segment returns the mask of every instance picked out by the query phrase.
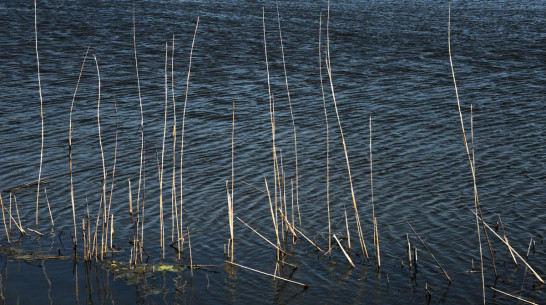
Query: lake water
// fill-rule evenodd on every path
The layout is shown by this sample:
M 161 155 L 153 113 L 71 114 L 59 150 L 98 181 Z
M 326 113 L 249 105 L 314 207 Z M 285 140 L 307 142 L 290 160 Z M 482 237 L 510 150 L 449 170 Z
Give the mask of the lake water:
M 5 253 L 0 257 L 1 297 L 8 303 L 217 303 L 427 304 L 476 304 L 482 302 L 481 277 L 479 270 L 479 250 L 474 209 L 473 180 L 463 141 L 449 61 L 447 37 L 448 1 L 332 1 L 330 9 L 329 35 L 333 85 L 350 164 L 356 202 L 370 259 L 364 261 L 359 242 L 344 151 L 325 66 L 327 1 L 280 1 L 279 8 L 287 77 L 297 137 L 297 181 L 293 128 L 285 82 L 276 6 L 274 1 L 38 1 L 38 43 L 44 119 L 44 148 L 39 213 L 39 224 L 36 229 L 36 186 L 11 190 L 12 212 L 17 201 L 22 227 L 41 231 L 21 238 L 15 224 L 9 222 L 11 248 L 26 252 L 73 256 L 71 236 L 73 231 L 68 145 L 70 108 L 79 73 L 88 45 L 89 51 L 74 104 L 72 152 L 79 257 L 83 256 L 82 222 L 88 207 L 94 224 L 101 200 L 103 169 L 97 122 L 98 80 L 94 54 L 99 66 L 101 86 L 100 122 L 109 200 L 116 131 L 114 99 L 117 105 L 118 145 L 111 210 L 114 217 L 114 254 L 101 263 L 66 260 L 20 260 L 7 251 L 8 241 L 2 224 L 0 238 Z M 477 186 L 484 219 L 493 226 L 500 218 L 512 246 L 524 256 L 533 239 L 528 261 L 541 276 L 545 276 L 546 189 L 546 109 L 545 96 L 546 76 L 546 7 L 543 1 L 461 1 L 452 2 L 452 52 L 465 126 L 470 143 L 470 105 L 472 105 Z M 34 31 L 34 7 L 30 0 L 0 3 L 0 187 L 4 204 L 9 211 L 10 188 L 37 181 L 40 163 L 41 125 Z M 275 103 L 276 149 L 282 159 L 289 218 L 292 202 L 300 207 L 301 227 L 295 211 L 296 227 L 323 249 L 328 248 L 327 187 L 327 138 L 319 64 L 321 55 L 329 131 L 329 193 L 332 230 L 346 247 L 345 210 L 348 218 L 355 269 L 350 266 L 337 245 L 326 258 L 301 236 L 295 245 L 281 240 L 288 264 L 279 270 L 280 276 L 309 285 L 309 289 L 224 263 L 229 233 L 226 180 L 232 180 L 232 107 L 235 102 L 233 213 L 272 241 L 276 239 L 264 179 L 274 195 L 273 153 L 262 10 L 264 10 L 271 88 Z M 192 264 L 213 266 L 195 270 L 149 271 L 139 276 L 124 276 L 115 266 L 129 263 L 135 227 L 129 214 L 129 179 L 135 208 L 139 181 L 141 140 L 139 95 L 133 45 L 133 11 L 136 19 L 136 40 L 144 122 L 145 148 L 145 206 L 144 247 L 149 256 L 148 265 L 161 266 L 159 165 L 162 157 L 165 99 L 165 42 L 169 43 L 168 116 L 165 144 L 163 198 L 166 227 L 165 265 L 191 264 L 187 243 L 180 262 L 171 244 L 171 189 L 173 166 L 173 111 L 171 87 L 171 45 L 174 34 L 174 87 L 177 119 L 176 174 L 177 193 L 180 197 L 180 142 L 190 49 L 198 16 L 199 24 L 194 46 L 185 120 L 183 167 L 183 221 L 191 230 Z M 516 300 L 494 291 L 490 286 L 542 304 L 546 299 L 544 288 L 520 262 L 516 268 L 506 247 L 489 232 L 499 277 L 495 279 L 491 257 L 482 232 L 487 302 L 512 305 Z M 236 219 L 234 251 L 236 263 L 270 273 L 276 272 L 276 250 Z M 374 254 L 370 180 L 369 117 L 373 123 L 373 195 L 379 237 L 381 269 Z M 451 285 L 404 220 L 408 219 L 452 279 Z M 408 269 L 406 233 L 418 251 L 418 268 Z M 56 224 L 52 231 L 44 189 Z M 322 18 L 321 47 L 319 51 L 320 14 Z

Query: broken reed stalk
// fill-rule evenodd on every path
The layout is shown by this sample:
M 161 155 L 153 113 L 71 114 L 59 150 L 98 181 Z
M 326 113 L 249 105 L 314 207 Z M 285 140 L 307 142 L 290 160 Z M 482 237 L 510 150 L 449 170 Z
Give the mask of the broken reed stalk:
M 164 242 L 165 236 L 163 206 L 163 185 L 164 165 L 165 143 L 167 127 L 168 101 L 168 78 L 167 74 L 168 60 L 168 43 L 166 40 L 165 45 L 165 71 L 164 75 L 165 81 L 165 105 L 164 118 L 163 139 L 162 146 L 161 163 L 159 184 L 160 192 L 160 247 L 162 250 L 162 259 L 165 260 L 165 246 Z
M 302 224 L 300 211 L 299 206 L 299 183 L 298 164 L 298 160 L 297 137 L 296 128 L 290 92 L 288 84 L 287 70 L 286 67 L 282 34 L 280 16 L 279 9 L 278 0 L 276 1 L 277 17 L 278 24 L 281 49 L 282 61 L 283 65 L 285 82 L 291 118 L 293 130 L 294 139 L 295 159 L 296 181 L 296 203 L 298 214 L 300 228 L 302 228 Z
M 145 176 L 143 180 L 144 154 L 144 123 L 143 108 L 140 82 L 138 65 L 138 61 L 136 43 L 136 30 L 135 13 L 135 9 L 133 6 L 133 39 L 134 55 L 136 72 L 139 103 L 140 108 L 141 122 L 140 124 L 141 138 L 140 165 L 139 170 L 139 179 L 137 197 L 137 208 L 141 207 L 140 206 L 142 183 L 145 178 Z M 142 201 L 142 216 L 138 216 L 143 225 L 144 219 L 144 212 L 145 198 L 143 190 Z M 143 230 L 144 226 L 141 224 L 142 233 L 140 234 L 139 249 L 143 246 Z M 142 260 L 142 254 L 140 250 L 140 257 Z
M 40 68 L 39 56 L 38 47 L 37 21 L 37 5 L 36 0 L 34 0 L 34 17 L 35 43 L 35 47 L 37 63 L 37 74 L 39 89 L 40 107 L 41 129 L 41 143 L 40 162 L 38 179 L 37 188 L 36 211 L 36 227 L 38 227 L 38 213 L 40 190 L 40 186 L 42 171 L 43 160 L 44 142 L 44 121 L 43 104 L 42 89 L 41 85 Z
M 18 227 L 22 229 L 22 224 L 20 218 L 16 196 L 15 195 L 13 196 L 15 205 L 16 211 L 18 222 L 19 223 Z M 17 223 L 16 224 L 17 226 Z
M 330 172 L 329 164 L 330 166 L 329 157 L 329 150 L 330 152 L 329 143 L 329 128 L 327 110 L 326 105 L 326 101 L 324 88 L 322 70 L 322 51 L 321 47 L 322 25 L 322 13 L 320 13 L 319 26 L 319 69 L 321 89 L 322 95 L 324 114 L 325 118 L 326 132 L 326 186 L 327 184 L 326 191 L 327 215 L 328 221 L 328 248 L 330 249 L 332 248 L 331 237 L 331 231 L 330 208 L 330 192 L 329 194 L 330 189 L 329 170 Z
M 352 250 L 351 249 L 351 241 L 349 228 L 348 223 L 348 219 L 346 209 L 344 208 L 345 221 L 346 225 L 346 229 L 348 245 L 348 251 Z
M 516 255 L 531 271 L 539 281 L 541 284 L 545 284 L 544 280 L 538 275 L 538 274 L 514 248 L 510 246 L 510 245 L 505 239 L 495 232 L 495 230 L 490 227 L 483 219 L 483 218 L 478 216 L 483 225 L 489 230 L 502 242 L 507 246 L 512 253 L 516 254 Z
M 248 267 L 232 262 L 226 262 L 226 263 L 243 268 L 249 270 L 256 272 L 261 274 L 270 276 L 276 279 L 278 279 L 292 283 L 302 286 L 306 288 L 310 286 L 309 285 L 298 282 L 288 279 L 278 276 L 274 274 L 270 274 L 259 270 Z
M 446 271 L 443 268 L 435 257 L 432 253 L 430 249 L 420 237 L 413 227 L 412 226 L 406 218 L 405 220 L 407 224 L 408 224 L 419 240 L 434 260 L 439 268 L 440 268 L 450 283 L 452 282 Z
M 25 231 L 20 224 L 21 223 L 17 223 L 17 222 L 12 215 L 10 211 L 9 211 L 3 207 L 3 211 L 4 210 L 6 210 L 6 211 L 10 217 L 11 221 L 13 221 L 18 229 L 20 231 L 21 235 L 26 235 L 26 233 Z M 15 203 L 16 205 L 16 201 L 15 199 Z M 2 207 L 3 205 L 3 203 L 2 202 Z M 16 207 L 17 209 L 17 204 Z M 8 239 L 9 241 L 9 236 Z M 5 221 L 4 222 L 5 224 Z M 7 234 L 7 231 L 6 232 Z
M 76 247 L 77 245 L 77 239 L 75 209 L 74 189 L 73 182 L 73 172 L 72 149 L 72 136 L 73 132 L 72 121 L 72 117 L 75 100 L 81 78 L 85 64 L 88 54 L 90 46 L 88 46 L 86 53 L 83 60 L 75 90 L 73 95 L 72 100 L 70 111 L 69 122 L 69 163 L 70 169 L 70 192 L 72 208 L 74 231 L 73 246 Z
M 465 148 L 471 171 L 473 179 L 474 192 L 475 202 L 475 206 L 477 207 L 479 216 L 483 218 L 482 215 L 479 200 L 476 182 L 476 176 L 475 169 L 470 153 L 466 136 L 463 117 L 460 102 L 453 64 L 451 48 L 451 0 L 449 0 L 448 3 L 448 52 L 451 70 L 452 77 L 454 86 L 460 121 L 462 134 Z M 482 222 L 482 225 L 489 249 L 491 255 L 493 268 L 496 278 L 498 277 L 496 269 L 494 255 L 492 249 L 487 231 Z
M 47 193 L 47 189 L 45 188 L 44 187 L 44 191 L 46 198 L 46 202 L 48 206 L 48 209 L 52 225 L 52 231 L 54 227 L 54 221 L 52 215 L 49 201 Z
M 411 248 L 411 244 L 409 238 L 409 236 L 406 232 L 407 243 L 408 253 L 408 258 L 409 268 L 411 271 L 412 267 L 412 261 Z
M 302 232 L 295 227 L 293 227 L 294 230 L 299 233 L 312 245 L 317 248 L 318 251 L 322 252 L 323 250 L 319 247 L 310 239 Z
M 493 287 L 489 287 L 493 290 L 503 294 L 514 298 L 519 300 L 520 301 L 530 304 L 538 305 L 537 303 L 530 301 L 529 301 L 525 299 L 508 293 L 497 289 Z
M 182 236 L 183 220 L 183 160 L 184 144 L 185 122 L 186 112 L 188 97 L 189 87 L 189 83 L 191 71 L 192 59 L 195 41 L 199 23 L 199 18 L 198 16 L 196 23 L 194 34 L 190 51 L 190 55 L 188 68 L 188 72 L 186 80 L 185 97 L 183 111 L 182 124 L 181 139 L 180 162 L 180 222 L 181 234 Z M 180 246 L 183 247 L 183 239 Z M 180 251 L 184 250 L 180 247 Z
M 98 131 L 99 143 L 101 152 L 103 175 L 102 180 L 102 200 L 104 201 L 103 210 L 103 220 L 101 238 L 101 261 L 103 258 L 103 254 L 105 250 L 105 235 L 105 225 L 107 221 L 106 208 L 106 183 L 107 177 L 105 163 L 104 152 L 102 142 L 100 120 L 100 112 L 101 90 L 101 84 L 99 68 L 98 62 L 96 56 L 93 54 L 97 70 L 98 84 L 98 90 L 97 113 L 97 117 Z
M 353 268 L 355 268 L 355 266 L 352 260 L 345 250 L 341 244 L 339 240 L 336 236 L 337 235 L 333 234 L 334 239 L 335 239 L 342 251 L 345 256 Z
M 177 194 L 176 179 L 176 145 L 177 141 L 176 139 L 177 135 L 176 108 L 175 98 L 174 83 L 174 64 L 175 40 L 175 36 L 173 33 L 172 42 L 171 65 L 171 91 L 173 107 L 173 161 L 172 184 L 171 198 L 172 206 L 172 227 L 174 231 L 175 227 L 174 223 L 176 222 L 176 228 L 177 240 L 180 240 L 180 236 L 181 230 L 178 218 Z M 174 241 L 174 233 L 173 231 L 172 236 L 172 241 Z M 179 260 L 182 253 L 178 252 Z M 177 249 L 180 249 L 180 243 L 178 243 Z
M 332 72 L 330 59 L 329 36 L 329 12 L 330 8 L 328 3 L 328 9 L 327 32 L 327 53 L 326 62 L 332 96 L 341 137 L 346 161 L 352 198 L 353 204 L 355 211 L 355 215 L 360 245 L 365 258 L 369 258 L 367 251 L 360 222 L 353 185 L 348 154 L 347 150 L 346 143 L 343 132 L 336 100 L 335 95 L 332 76 Z
M 509 243 L 508 240 L 504 227 L 503 223 L 501 219 L 500 215 L 498 215 L 500 225 L 503 232 L 503 238 L 505 239 L 506 243 Z M 509 252 L 511 256 L 516 267 L 518 266 L 517 260 L 516 259 L 514 255 L 510 249 Z
M 259 236 L 267 242 L 274 247 L 279 251 L 286 255 L 287 255 L 287 253 L 277 246 L 270 241 L 254 229 L 249 225 L 243 221 L 243 220 L 238 217 L 236 217 L 236 218 L 250 229 Z
M 371 192 L 372 214 L 373 223 L 374 229 L 374 243 L 375 253 L 377 258 L 378 268 L 380 268 L 381 264 L 379 246 L 379 241 L 377 219 L 375 216 L 374 194 L 373 191 L 373 167 L 372 144 L 372 117 L 370 114 L 369 121 L 369 142 L 370 164 L 370 174 Z
M 192 279 L 193 277 L 193 261 L 191 247 L 191 230 L 190 232 L 189 227 L 187 227 L 188 245 L 190 257 L 190 262 L 191 274 Z
M 10 241 L 10 240 L 8 231 L 5 219 L 5 215 L 4 211 L 5 209 L 2 198 L 1 193 L 0 191 L 0 202 L 2 210 L 3 221 L 7 238 L 8 240 L 8 244 L 12 243 Z
M 486 301 L 485 292 L 485 284 L 484 271 L 483 256 L 481 240 L 481 235 L 480 231 L 479 220 L 476 215 L 476 225 L 478 238 L 480 258 L 480 265 L 482 284 L 482 289 L 483 301 L 484 305 L 485 305 Z M 471 134 L 471 143 L 472 161 L 472 165 L 475 169 L 475 154 L 473 122 L 473 108 L 471 103 L 470 110 Z M 478 205 L 479 205 L 477 193 L 476 179 L 473 180 L 474 186 L 474 192 L 475 212 L 478 216 Z

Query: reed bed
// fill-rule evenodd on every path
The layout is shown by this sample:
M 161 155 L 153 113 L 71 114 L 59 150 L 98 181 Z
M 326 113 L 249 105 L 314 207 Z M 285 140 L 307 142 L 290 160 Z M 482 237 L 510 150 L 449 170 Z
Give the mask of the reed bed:
M 266 194 L 276 241 L 272 241 L 235 215 L 234 208 L 235 169 L 235 101 L 232 107 L 231 132 L 231 180 L 225 180 L 227 202 L 229 237 L 227 247 L 227 265 L 243 268 L 284 281 L 306 287 L 310 286 L 281 276 L 281 266 L 287 264 L 295 269 L 299 266 L 284 261 L 297 251 L 287 245 L 290 233 L 294 244 L 300 235 L 319 252 L 323 252 L 320 242 L 308 237 L 303 230 L 299 201 L 299 178 L 297 137 L 295 119 L 288 81 L 279 8 L 277 1 L 276 8 L 284 80 L 290 113 L 294 145 L 295 181 L 285 173 L 282 150 L 277 146 L 277 134 L 275 100 L 271 85 L 265 22 L 265 7 L 262 12 L 264 52 L 267 77 L 269 115 L 271 130 L 273 177 L 273 192 L 264 173 L 265 192 L 249 184 L 253 188 Z M 111 209 L 113 199 L 118 147 L 118 120 L 117 105 L 114 98 L 115 118 L 115 136 L 114 161 L 111 172 L 110 193 L 107 193 L 108 175 L 101 131 L 101 80 L 97 57 L 93 53 L 98 81 L 97 114 L 98 139 L 102 163 L 102 183 L 96 218 L 92 219 L 88 203 L 81 221 L 81 237 L 83 241 L 83 260 L 105 261 L 104 255 L 110 251 L 114 256 L 114 214 Z M 332 254 L 332 238 L 336 243 L 352 268 L 357 268 L 351 256 L 351 241 L 349 224 L 346 209 L 344 215 L 346 236 L 347 248 L 343 245 L 331 226 L 330 185 L 330 135 L 327 106 L 322 73 L 322 61 L 324 60 L 344 154 L 359 240 L 364 260 L 369 258 L 361 225 L 351 171 L 346 140 L 344 136 L 333 83 L 329 27 L 330 9 L 328 5 L 328 19 L 326 29 L 326 48 L 324 57 L 322 46 L 322 13 L 319 22 L 319 59 L 320 81 L 326 129 L 326 213 L 328 230 L 327 251 L 323 256 Z M 193 53 L 199 22 L 197 17 L 188 64 L 180 141 L 180 181 L 179 192 L 177 186 L 177 122 L 174 83 L 174 34 L 172 38 L 171 59 L 171 87 L 173 119 L 172 140 L 173 158 L 171 197 L 171 247 L 175 249 L 181 266 L 185 237 L 188 242 L 190 269 L 192 278 L 194 274 L 191 234 L 195 229 L 190 230 L 188 218 L 183 224 L 184 191 L 183 169 L 185 122 Z M 128 262 L 131 267 L 143 262 L 143 254 L 149 257 L 144 247 L 146 171 L 144 115 L 137 55 L 135 15 L 133 11 L 133 45 L 140 111 L 140 159 L 138 189 L 135 207 L 133 203 L 131 179 L 127 179 L 128 189 L 129 213 L 134 232 Z M 483 303 L 486 301 L 484 266 L 480 225 L 483 229 L 487 229 L 507 247 L 517 268 L 516 255 L 540 283 L 544 284 L 542 278 L 510 244 L 499 215 L 503 236 L 499 235 L 484 220 L 480 208 L 476 180 L 473 119 L 471 105 L 471 150 L 467 140 L 451 55 L 451 47 L 449 47 L 450 64 L 454 83 L 463 139 L 473 179 L 474 209 L 479 248 Z M 275 271 L 271 274 L 235 262 L 234 249 L 235 230 L 234 217 L 276 249 Z M 165 160 L 169 107 L 168 57 L 169 44 L 166 40 L 165 47 L 164 85 L 165 92 L 164 115 L 161 160 L 157 157 L 159 177 L 159 226 L 161 261 L 166 260 L 165 231 L 166 218 L 164 212 L 163 184 L 166 164 Z M 70 109 L 69 134 L 70 195 L 74 228 L 73 244 L 75 261 L 79 259 L 77 250 L 78 240 L 73 175 L 73 115 L 76 96 L 89 51 L 88 47 L 79 74 Z M 372 140 L 372 116 L 369 120 L 369 154 L 371 202 L 374 250 L 379 275 L 381 266 L 378 223 L 374 198 L 374 180 Z M 5 231 L 9 244 L 11 232 L 7 228 L 13 223 L 22 235 L 29 234 L 23 228 L 16 197 L 13 197 L 17 219 L 12 215 L 10 194 L 10 209 L 5 208 L 0 192 L 0 200 Z M 36 212 L 36 230 L 28 228 L 30 233 L 44 236 L 38 229 L 38 208 L 44 144 L 43 105 L 40 86 L 42 141 Z M 417 272 L 417 248 L 412 246 L 409 235 L 405 234 L 409 269 Z M 451 284 L 451 279 L 427 245 L 407 219 L 405 221 Z M 36 54 L 38 65 L 38 81 L 40 78 L 37 33 L 36 0 L 35 3 L 35 22 Z M 291 212 L 289 216 L 287 193 L 287 177 L 290 178 Z M 46 188 L 44 188 L 52 229 L 55 227 Z M 495 291 L 508 295 L 524 302 L 533 303 L 522 298 L 491 287 Z M 448 29 L 448 44 L 450 44 L 451 5 L 450 7 Z M 424 287 L 428 299 L 432 294 L 427 282 Z M 534 240 L 531 239 L 527 253 L 527 259 Z M 495 263 L 492 255 L 492 266 L 497 277 Z M 296 226 L 295 216 L 297 212 L 300 226 Z M 492 253 L 487 233 L 484 233 Z M 244 252 L 237 256 L 244 259 Z M 386 280 L 389 284 L 389 272 Z M 178 193 L 180 204 L 178 208 Z M 5 213 L 9 216 L 7 222 Z

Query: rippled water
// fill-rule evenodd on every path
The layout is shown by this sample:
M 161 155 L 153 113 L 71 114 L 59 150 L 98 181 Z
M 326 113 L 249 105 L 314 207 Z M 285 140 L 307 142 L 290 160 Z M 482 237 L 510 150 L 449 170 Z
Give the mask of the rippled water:
M 10 301 L 49 303 L 66 303 L 96 301 L 171 303 L 384 303 L 425 304 L 425 286 L 432 294 L 431 303 L 478 303 L 481 299 L 481 274 L 470 272 L 472 259 L 478 267 L 479 253 L 473 207 L 472 177 L 463 143 L 449 63 L 447 37 L 448 5 L 434 1 L 332 1 L 329 28 L 333 83 L 349 157 L 357 204 L 368 250 L 373 253 L 373 236 L 369 152 L 369 116 L 373 123 L 374 204 L 378 225 L 382 267 L 378 273 L 375 257 L 365 263 L 360 252 L 344 152 L 323 60 L 329 130 L 330 196 L 332 231 L 345 237 L 345 208 L 349 217 L 355 268 L 351 270 L 339 248 L 334 248 L 330 261 L 301 237 L 295 246 L 287 245 L 287 262 L 297 266 L 296 270 L 285 267 L 281 275 L 311 285 L 307 290 L 242 269 L 224 267 L 224 247 L 229 237 L 225 181 L 231 179 L 231 145 L 232 107 L 235 102 L 234 213 L 270 239 L 275 239 L 267 196 L 252 186 L 265 191 L 264 177 L 273 185 L 272 143 L 262 18 L 264 7 L 271 88 L 275 100 L 276 144 L 282 155 L 290 206 L 290 182 L 296 183 L 294 142 L 283 69 L 275 2 L 256 1 L 139 1 L 39 1 L 38 2 L 38 42 L 44 106 L 45 144 L 42 176 L 55 219 L 54 235 L 20 240 L 21 247 L 70 255 L 72 224 L 68 151 L 68 131 L 70 107 L 86 47 L 98 60 L 101 84 L 101 132 L 109 181 L 114 159 L 116 100 L 119 136 L 112 208 L 115 219 L 115 242 L 123 252 L 115 255 L 116 261 L 128 261 L 134 227 L 129 220 L 128 179 L 136 202 L 140 160 L 140 111 L 133 48 L 133 10 L 136 16 L 136 39 L 143 108 L 146 152 L 146 219 L 144 246 L 155 263 L 160 262 L 158 159 L 161 163 L 165 98 L 165 41 L 170 45 L 175 34 L 174 76 L 177 122 L 177 173 L 179 169 L 180 135 L 190 49 L 196 22 L 199 17 L 186 110 L 183 169 L 184 221 L 196 231 L 191 235 L 193 263 L 223 266 L 206 272 L 167 274 L 136 285 L 118 280 L 108 271 L 94 270 L 98 290 L 89 291 L 84 265 L 65 262 L 13 263 L 3 256 L 3 295 Z M 470 137 L 470 107 L 472 103 L 478 192 L 486 221 L 494 225 L 500 216 L 512 246 L 525 255 L 531 238 L 536 242 L 528 260 L 541 276 L 546 269 L 544 234 L 546 228 L 545 109 L 545 3 L 534 1 L 455 1 L 452 5 L 452 55 L 467 133 Z M 299 202 L 303 231 L 322 248 L 328 248 L 328 230 L 326 200 L 326 129 L 319 71 L 319 20 L 322 12 L 321 58 L 325 56 L 327 2 L 281 1 L 279 5 L 287 73 L 297 137 Z M 0 188 L 4 190 L 38 180 L 41 130 L 32 3 L 16 1 L 0 5 Z M 78 223 L 85 214 L 86 199 L 93 214 L 97 213 L 102 187 L 102 163 L 97 124 L 98 77 L 94 59 L 89 56 L 76 95 L 73 117 L 74 186 Z M 514 300 L 493 291 L 490 286 L 538 302 L 546 300 L 543 289 L 521 263 L 516 269 L 505 246 L 493 239 L 499 277 L 495 282 L 489 253 L 484 247 L 487 300 L 497 304 L 512 304 Z M 272 274 L 275 269 L 275 250 L 239 222 L 235 223 L 235 261 Z M 13 190 L 24 227 L 35 228 L 36 187 Z M 173 107 L 170 91 L 163 200 L 171 205 Z M 408 219 L 454 280 L 449 284 L 403 219 Z M 418 273 L 407 270 L 406 233 L 419 250 Z M 40 231 L 50 231 L 44 192 L 40 201 Z M 27 274 L 33 275 L 34 297 L 25 294 Z M 168 248 L 165 261 L 176 262 L 177 254 Z M 4 204 L 9 203 L 9 192 L 2 192 Z M 0 236 L 3 245 L 8 243 L 3 230 Z M 189 254 L 184 252 L 183 262 L 189 265 Z M 170 242 L 170 207 L 167 234 Z M 12 239 L 19 234 L 12 226 Z

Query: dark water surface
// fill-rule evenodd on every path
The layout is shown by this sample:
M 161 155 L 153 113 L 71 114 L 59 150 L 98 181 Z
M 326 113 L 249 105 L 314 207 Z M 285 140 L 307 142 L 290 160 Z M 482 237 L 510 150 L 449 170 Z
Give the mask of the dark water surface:
M 115 144 L 115 98 L 118 112 L 118 146 L 112 206 L 115 222 L 115 262 L 129 262 L 134 229 L 129 216 L 128 179 L 136 205 L 140 159 L 140 109 L 133 48 L 132 15 L 135 10 L 138 60 L 144 118 L 146 173 L 144 246 L 153 265 L 161 263 L 158 166 L 162 151 L 165 98 L 165 43 L 175 35 L 174 80 L 177 121 L 177 190 L 178 196 L 181 127 L 189 54 L 197 17 L 201 18 L 195 43 L 186 112 L 183 169 L 184 223 L 195 230 L 191 236 L 193 264 L 218 266 L 193 271 L 151 272 L 147 277 L 127 278 L 101 264 L 56 260 L 16 261 L 10 255 L 0 257 L 2 299 L 9 303 L 217 303 L 426 304 L 426 286 L 431 293 L 430 303 L 469 304 L 481 303 L 481 275 L 470 270 L 479 266 L 472 177 L 464 147 L 449 63 L 447 39 L 448 1 L 332 1 L 330 16 L 330 47 L 333 81 L 349 157 L 356 199 L 370 260 L 364 262 L 359 244 L 345 158 L 329 84 L 325 82 L 330 144 L 330 208 L 333 234 L 346 237 L 344 210 L 349 218 L 354 269 L 349 266 L 339 248 L 334 248 L 330 260 L 302 238 L 294 245 L 286 243 L 287 261 L 298 268 L 284 267 L 280 275 L 310 285 L 309 289 L 224 264 L 224 248 L 229 236 L 225 180 L 231 180 L 231 148 L 232 106 L 235 101 L 234 213 L 272 241 L 275 237 L 264 182 L 266 177 L 273 193 L 272 141 L 261 10 L 264 6 L 269 66 L 275 109 L 277 150 L 282 152 L 288 206 L 292 203 L 290 183 L 296 184 L 294 141 L 284 77 L 275 1 L 66 1 L 38 1 L 38 41 L 44 110 L 45 141 L 42 177 L 49 181 L 41 186 L 38 230 L 47 235 L 38 239 L 36 232 L 18 240 L 18 229 L 11 223 L 11 246 L 34 252 L 71 255 L 72 218 L 68 149 L 69 112 L 81 64 L 88 46 L 99 63 L 101 86 L 100 120 L 109 191 Z M 531 238 L 536 242 L 528 261 L 541 276 L 545 277 L 546 183 L 546 95 L 546 7 L 543 1 L 465 1 L 452 2 L 452 53 L 465 123 L 470 138 L 470 107 L 472 103 L 478 192 L 485 220 L 493 226 L 500 216 L 511 245 L 524 256 Z M 287 73 L 297 135 L 299 202 L 303 232 L 323 249 L 328 247 L 326 156 L 326 130 L 319 70 L 319 16 L 326 18 L 327 2 L 283 1 L 279 3 Z M 32 1 L 11 1 L 0 3 L 0 189 L 4 190 L 38 180 L 40 159 L 41 129 Z M 87 200 L 93 220 L 97 216 L 102 190 L 102 163 L 97 124 L 98 77 L 94 59 L 89 55 L 75 101 L 73 117 L 73 159 L 75 200 L 79 245 Z M 484 248 L 486 299 L 491 304 L 514 304 L 514 300 L 493 291 L 491 286 L 539 303 L 546 302 L 544 288 L 521 263 L 516 268 L 506 247 L 490 235 L 499 277 L 496 281 L 488 249 Z M 235 262 L 270 273 L 275 271 L 275 250 L 241 223 L 235 222 Z M 169 74 L 169 106 L 165 153 L 164 197 L 167 243 L 171 241 L 171 206 L 173 108 Z M 36 186 L 12 190 L 12 212 L 16 198 L 22 227 L 36 229 Z M 374 199 L 382 263 L 379 273 L 373 251 L 368 119 L 372 114 Z M 451 286 L 403 219 L 408 219 L 453 279 Z M 408 270 L 406 233 L 418 249 L 419 269 Z M 178 265 L 178 254 L 167 246 L 164 263 Z M 44 192 L 46 188 L 56 226 L 52 232 Z M 10 191 L 2 191 L 3 204 L 9 209 Z M 190 264 L 186 245 L 181 264 Z M 0 244 L 9 245 L 2 227 Z M 322 58 L 326 39 L 323 21 Z

